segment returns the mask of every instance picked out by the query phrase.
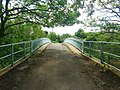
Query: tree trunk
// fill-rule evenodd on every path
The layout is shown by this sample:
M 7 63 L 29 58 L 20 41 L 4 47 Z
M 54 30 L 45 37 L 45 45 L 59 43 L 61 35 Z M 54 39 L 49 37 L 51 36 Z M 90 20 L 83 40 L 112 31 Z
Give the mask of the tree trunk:
M 4 36 L 4 28 L 5 24 L 3 23 L 1 23 L 0 34 L 0 38 L 3 38 Z
M 0 13 L 1 11 L 0 15 L 1 21 L 0 34 L 0 38 L 4 37 L 5 33 L 4 35 L 5 27 L 5 25 L 7 21 L 8 17 L 8 13 L 9 15 L 8 10 L 8 5 L 10 0 L 6 0 L 5 7 L 5 12 L 6 10 L 5 16 L 3 15 L 2 10 L 3 9 L 1 5 Z M 3 0 L 0 0 L 0 4 L 2 5 Z

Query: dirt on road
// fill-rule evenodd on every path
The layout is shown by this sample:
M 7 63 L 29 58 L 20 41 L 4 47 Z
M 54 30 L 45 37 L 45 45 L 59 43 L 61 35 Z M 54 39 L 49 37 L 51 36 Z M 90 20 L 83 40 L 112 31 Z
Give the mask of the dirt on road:
M 120 78 L 113 74 L 109 71 L 103 72 L 105 71 L 101 68 L 97 66 L 91 61 L 87 58 L 81 55 L 76 54 L 72 52 L 65 46 L 61 44 L 50 44 L 44 52 L 41 53 L 40 54 L 39 49 L 36 54 L 29 59 L 27 60 L 23 63 L 19 65 L 8 73 L 1 77 L 0 78 L 0 90 L 120 90 Z

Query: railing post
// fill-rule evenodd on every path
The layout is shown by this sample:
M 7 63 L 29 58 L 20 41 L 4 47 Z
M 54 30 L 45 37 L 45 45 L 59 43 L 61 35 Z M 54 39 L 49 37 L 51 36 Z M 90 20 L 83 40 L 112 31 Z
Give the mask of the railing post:
M 111 62 L 110 60 L 110 56 L 108 54 L 107 59 L 107 63 L 110 64 Z
M 105 60 L 104 59 L 104 50 L 103 52 L 104 43 L 102 41 L 100 44 L 100 54 L 101 62 L 102 64 Z
M 30 44 L 30 52 L 32 55 L 33 49 L 33 44 L 31 39 Z
M 89 42 L 89 55 L 91 58 L 91 42 Z
M 84 41 L 82 41 L 82 51 L 84 54 Z
M 12 55 L 11 64 L 13 67 L 14 57 L 14 44 L 11 44 L 11 57 Z
M 26 55 L 26 42 L 23 43 L 24 47 L 23 46 L 24 49 L 24 59 Z

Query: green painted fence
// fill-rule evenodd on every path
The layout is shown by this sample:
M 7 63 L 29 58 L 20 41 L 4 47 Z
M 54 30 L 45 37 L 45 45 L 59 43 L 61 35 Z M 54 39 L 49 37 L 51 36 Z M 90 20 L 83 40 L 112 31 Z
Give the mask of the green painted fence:
M 47 43 L 51 43 L 51 40 L 47 38 L 39 38 L 39 39 L 28 41 L 27 41 L 16 43 L 9 44 L 5 45 L 1 45 L 0 48 L 0 70 L 1 70 L 12 65 L 16 62 L 23 59 L 24 58 L 29 55 L 35 52 L 38 48 Z
M 118 68 L 120 68 L 120 42 L 111 42 L 97 41 L 85 41 L 73 38 L 68 38 L 63 41 L 66 43 L 67 43 L 71 44 L 77 48 L 84 53 L 90 55 L 88 56 L 93 56 L 101 60 L 101 63 L 105 63 L 104 62 L 112 65 Z

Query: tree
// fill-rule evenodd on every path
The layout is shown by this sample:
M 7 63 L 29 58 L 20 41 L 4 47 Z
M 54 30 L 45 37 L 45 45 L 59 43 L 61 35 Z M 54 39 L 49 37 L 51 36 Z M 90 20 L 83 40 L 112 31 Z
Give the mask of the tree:
M 97 41 L 97 39 L 100 34 L 100 32 L 90 32 L 85 34 L 87 34 L 87 37 L 84 39 L 87 41 Z
M 51 41 L 56 42 L 56 40 L 57 36 L 55 32 L 50 32 L 48 35 L 48 37 Z
M 102 33 L 103 32 L 111 33 L 115 33 L 119 32 L 120 26 L 120 24 L 114 23 L 107 23 L 103 25 L 100 25 Z
M 48 31 L 44 31 L 46 37 L 48 35 Z
M 0 38 L 0 44 L 6 44 L 20 42 L 24 41 L 28 41 L 33 40 L 39 38 L 46 37 L 46 35 L 44 31 L 42 29 L 40 25 L 33 24 L 29 23 L 24 23 L 26 24 L 20 24 L 15 27 L 10 27 L 10 30 L 7 29 L 6 32 L 10 33 L 2 38 Z
M 119 17 L 120 19 L 120 0 L 106 0 L 108 1 L 103 0 L 99 0 L 99 6 L 100 4 L 101 8 L 105 10 L 105 12 L 110 13 L 112 13 L 113 16 L 109 16 L 107 17 L 113 17 L 114 16 L 115 17 L 119 19 L 117 20 L 109 20 L 111 21 L 115 21 L 120 22 Z
M 5 33 L 5 31 L 11 27 L 19 24 L 23 24 L 27 22 L 31 23 L 38 24 L 44 27 L 52 27 L 59 26 L 72 25 L 79 22 L 76 18 L 80 16 L 79 9 L 83 4 L 84 3 L 80 3 L 84 0 L 71 0 L 74 2 L 71 4 L 67 3 L 67 0 L 15 0 L 0 0 L 0 21 L 1 19 L 0 26 L 0 37 L 2 37 L 8 33 Z M 19 21 L 17 20 L 20 19 Z M 10 23 L 11 22 L 13 23 Z
M 79 38 L 83 38 L 82 39 L 86 38 L 86 34 L 83 29 L 80 28 L 76 33 L 75 31 L 75 36 Z
M 66 38 L 68 38 L 73 37 L 69 34 L 64 34 L 60 36 L 61 40 L 62 43 Z
M 84 7 L 85 5 L 85 9 L 88 14 L 88 16 L 92 16 L 94 13 L 94 12 L 98 11 L 102 13 L 106 13 L 105 17 L 104 15 L 104 21 L 106 18 L 108 22 L 108 17 L 109 19 L 109 21 L 113 21 L 120 22 L 120 21 L 119 17 L 120 19 L 120 0 L 90 0 L 85 2 L 88 2 L 86 3 L 85 3 Z M 116 17 L 118 20 L 112 20 L 109 18 L 113 18 L 111 17 Z M 108 13 L 112 15 L 107 15 Z
M 119 31 L 120 27 L 119 28 L 120 24 L 120 0 L 90 0 L 85 2 L 88 2 L 86 3 L 85 4 L 84 11 L 85 9 L 84 13 L 85 11 L 88 15 L 88 19 L 87 20 L 90 27 L 100 27 L 103 31 L 103 28 L 105 32 L 110 32 L 110 33 L 114 31 Z M 95 13 L 97 13 L 95 12 L 100 13 L 100 17 L 99 14 L 96 18 L 95 14 L 96 15 Z M 86 25 L 86 22 L 85 23 Z

